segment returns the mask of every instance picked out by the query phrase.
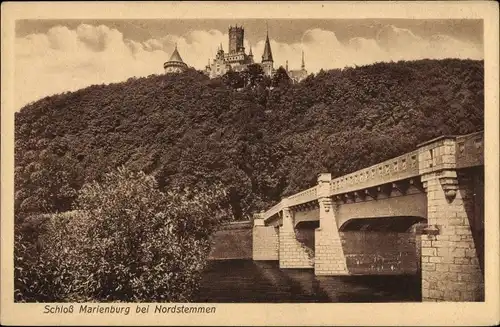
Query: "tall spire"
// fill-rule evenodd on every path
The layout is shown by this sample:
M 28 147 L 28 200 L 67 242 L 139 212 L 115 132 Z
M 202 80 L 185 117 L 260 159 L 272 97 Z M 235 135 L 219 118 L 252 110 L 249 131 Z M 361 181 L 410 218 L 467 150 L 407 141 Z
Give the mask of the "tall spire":
M 288 73 L 288 60 L 286 60 L 286 67 L 285 68 Z
M 252 48 L 250 44 L 249 56 L 252 56 L 253 58 Z
M 305 63 L 304 56 L 304 52 L 302 49 L 302 60 L 301 69 L 304 70 L 305 70 Z
M 272 52 L 271 49 L 268 33 L 268 29 L 267 28 L 266 34 L 266 38 L 264 52 L 262 56 L 262 62 L 270 61 L 273 62 Z M 267 26 L 267 23 L 266 24 Z

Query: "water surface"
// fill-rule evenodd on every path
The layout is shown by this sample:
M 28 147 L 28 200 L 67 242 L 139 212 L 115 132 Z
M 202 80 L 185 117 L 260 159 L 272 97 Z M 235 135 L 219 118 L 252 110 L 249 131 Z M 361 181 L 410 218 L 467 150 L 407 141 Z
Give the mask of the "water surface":
M 210 261 L 204 273 L 200 289 L 194 302 L 211 302 L 222 303 L 251 302 L 293 303 L 326 302 L 413 302 L 421 301 L 421 293 L 420 276 L 415 275 L 393 276 L 315 276 L 313 269 L 279 269 L 278 261 L 256 261 L 246 259 L 242 260 L 218 260 Z

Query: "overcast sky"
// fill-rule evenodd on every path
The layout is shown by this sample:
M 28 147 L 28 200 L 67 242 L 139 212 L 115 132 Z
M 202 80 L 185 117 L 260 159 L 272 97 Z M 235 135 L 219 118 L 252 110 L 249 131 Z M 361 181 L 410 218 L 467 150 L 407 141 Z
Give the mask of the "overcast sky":
M 273 20 L 206 20 L 198 19 L 176 20 L 129 20 L 17 20 L 16 29 L 15 101 L 17 109 L 27 103 L 52 94 L 75 90 L 89 85 L 122 81 L 132 76 L 144 76 L 163 73 L 163 63 L 169 58 L 176 42 L 183 60 L 189 65 L 201 70 L 206 65 L 209 58 L 213 58 L 218 45 L 222 43 L 226 51 L 228 46 L 227 30 L 229 25 L 243 25 L 245 29 L 245 48 L 252 47 L 254 56 L 259 61 L 262 54 L 267 24 L 276 68 L 288 60 L 290 69 L 299 68 L 301 51 L 305 52 L 306 68 L 309 72 L 355 65 L 364 65 L 382 61 L 412 60 L 426 58 L 460 58 L 483 59 L 483 31 L 482 20 L 419 20 L 387 19 Z

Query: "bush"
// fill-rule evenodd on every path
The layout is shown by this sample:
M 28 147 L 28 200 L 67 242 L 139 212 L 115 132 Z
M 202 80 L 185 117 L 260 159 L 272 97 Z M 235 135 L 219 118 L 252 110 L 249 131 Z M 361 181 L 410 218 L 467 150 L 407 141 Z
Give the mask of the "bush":
M 122 168 L 105 176 L 102 183 L 93 182 L 85 185 L 79 193 L 75 211 L 53 215 L 45 224 L 45 232 L 39 236 L 39 246 L 31 245 L 19 238 L 16 246 L 19 250 L 16 265 L 16 300 L 54 301 L 149 301 L 153 302 L 172 301 L 189 301 L 197 286 L 209 252 L 209 237 L 221 223 L 229 219 L 230 215 L 226 207 L 225 192 L 219 188 L 191 190 L 174 190 L 164 193 L 160 191 L 154 178 L 143 173 Z M 40 256 L 29 255 L 37 250 Z

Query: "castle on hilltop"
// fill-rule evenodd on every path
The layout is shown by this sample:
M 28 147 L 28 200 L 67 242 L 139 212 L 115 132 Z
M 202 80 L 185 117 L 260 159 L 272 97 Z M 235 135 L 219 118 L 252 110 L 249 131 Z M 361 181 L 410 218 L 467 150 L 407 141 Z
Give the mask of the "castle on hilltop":
M 246 69 L 248 65 L 254 64 L 254 58 L 251 47 L 248 54 L 245 53 L 244 40 L 244 28 L 236 26 L 235 27 L 229 26 L 229 46 L 227 54 L 224 51 L 221 44 L 216 54 L 216 58 L 205 67 L 205 73 L 211 78 L 219 77 L 230 71 L 240 72 Z M 266 76 L 271 76 L 275 73 L 275 69 L 273 67 L 274 62 L 269 39 L 267 32 L 264 51 L 260 65 L 261 65 Z
M 222 43 L 218 48 L 215 58 L 211 62 L 209 58 L 208 64 L 205 68 L 204 73 L 211 78 L 214 78 L 222 76 L 229 71 L 240 72 L 246 70 L 249 65 L 255 64 L 254 57 L 250 46 L 248 55 L 245 51 L 244 42 L 244 27 L 235 25 L 229 27 L 229 45 L 227 54 L 223 49 Z M 276 73 L 268 32 L 266 32 L 266 37 L 264 50 L 261 58 L 261 62 L 256 64 L 261 66 L 265 75 L 271 77 Z M 168 62 L 164 63 L 165 73 L 176 73 L 181 72 L 188 68 L 182 60 L 177 49 L 177 45 Z M 293 82 L 299 82 L 308 76 L 305 68 L 304 53 L 302 50 L 302 64 L 300 70 L 288 70 L 288 62 L 287 60 L 285 70 Z

